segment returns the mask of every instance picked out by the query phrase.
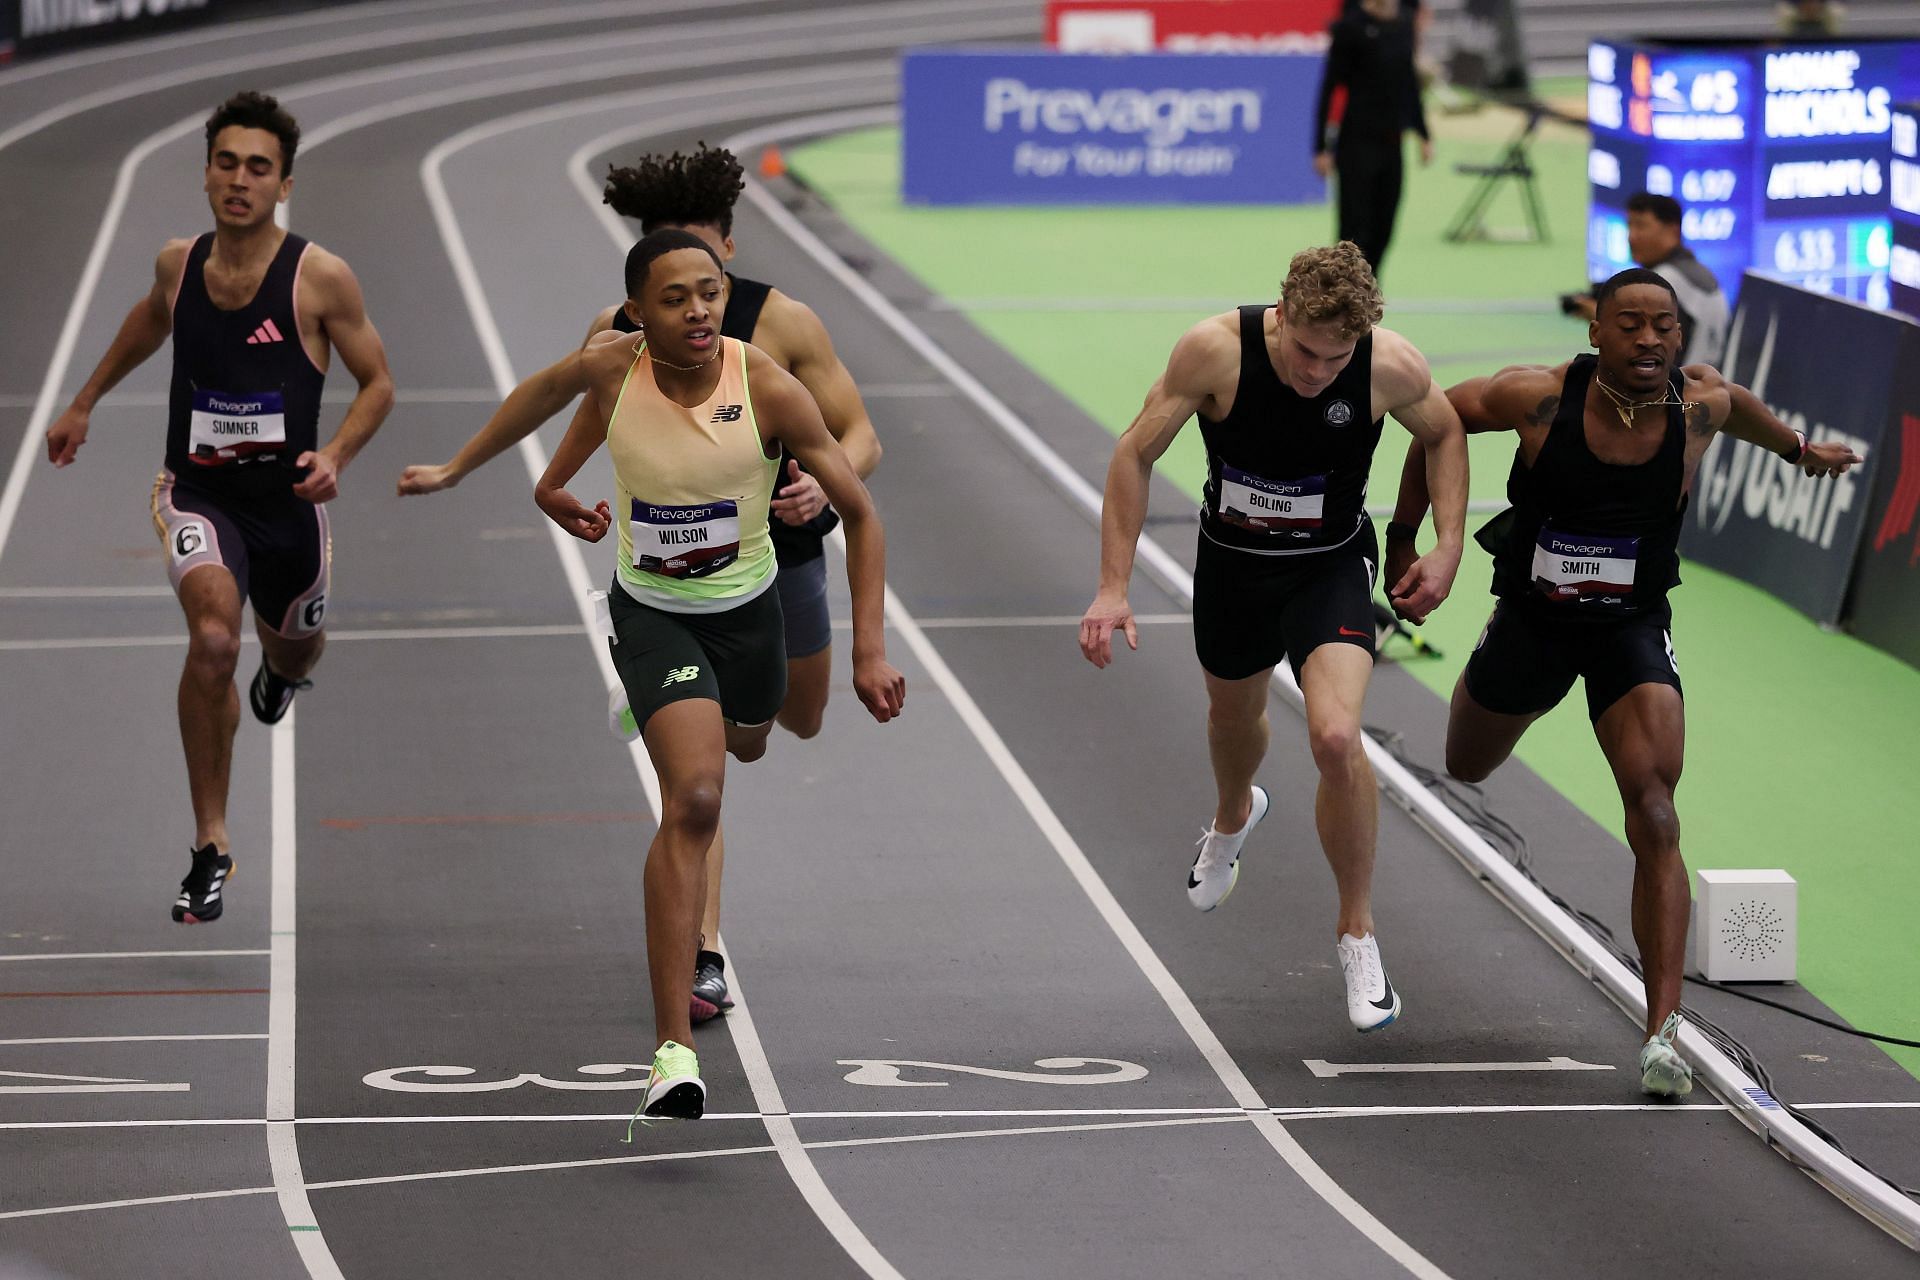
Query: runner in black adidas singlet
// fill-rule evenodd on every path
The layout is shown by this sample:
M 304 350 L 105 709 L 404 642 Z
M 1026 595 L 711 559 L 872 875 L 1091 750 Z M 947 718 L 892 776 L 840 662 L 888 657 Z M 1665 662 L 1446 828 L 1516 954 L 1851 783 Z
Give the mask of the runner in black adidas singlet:
M 192 868 L 171 911 L 176 922 L 199 923 L 219 919 L 233 864 L 226 825 L 227 791 L 239 703 L 233 681 L 239 654 L 242 601 L 251 601 L 263 656 L 248 693 L 254 715 L 268 725 L 280 721 L 322 652 L 331 560 L 325 503 L 337 495 L 337 475 L 375 432 L 392 404 L 392 386 L 379 337 L 367 317 L 358 285 L 344 261 L 275 225 L 274 212 L 290 195 L 299 127 L 272 97 L 246 91 L 229 99 L 208 119 L 205 181 L 216 229 L 195 239 L 170 241 L 158 257 L 153 288 L 131 311 L 102 361 L 47 436 L 53 464 L 67 466 L 86 439 L 93 404 L 173 335 L 173 361 L 165 465 L 153 487 L 152 514 L 188 625 L 189 649 L 177 699 L 196 828 Z M 330 350 L 336 350 L 360 387 L 334 439 L 318 442 L 319 404 Z
M 1446 747 L 1447 771 L 1467 782 L 1480 782 L 1505 760 L 1527 728 L 1584 678 L 1589 715 L 1623 797 L 1628 841 L 1636 858 L 1632 919 L 1645 977 L 1648 1018 L 1640 1063 L 1645 1091 L 1675 1097 L 1691 1090 L 1691 1070 L 1675 1047 L 1690 896 L 1673 799 L 1683 762 L 1684 720 L 1679 670 L 1670 636 L 1667 592 L 1679 582 L 1677 540 L 1692 478 L 1716 431 L 1777 451 L 1812 475 L 1838 474 L 1860 460 L 1842 444 L 1811 444 L 1772 415 L 1756 397 L 1703 364 L 1677 368 L 1681 319 L 1672 286 L 1655 272 L 1632 268 L 1601 285 L 1589 338 L 1598 350 L 1556 367 L 1514 366 L 1449 392 L 1469 431 L 1513 430 L 1520 438 L 1507 488 L 1511 507 L 1477 535 L 1494 557 L 1493 590 L 1499 601 L 1453 695 Z M 1416 453 L 1408 458 L 1388 547 L 1388 572 L 1414 558 L 1413 530 L 1427 510 L 1425 463 Z
M 775 583 L 784 619 L 788 691 L 777 718 L 782 726 L 804 740 L 818 734 L 829 694 L 832 660 L 823 540 L 839 521 L 816 480 L 788 453 L 782 453 L 781 484 L 773 499 L 769 527 L 779 568 Z M 727 274 L 725 295 L 718 307 L 722 335 L 752 342 L 807 387 L 858 476 L 867 479 L 879 461 L 882 450 L 856 387 L 817 316 L 805 305 L 769 285 Z M 664 228 L 685 230 L 703 239 L 725 263 L 734 257 L 733 207 L 744 186 L 742 167 L 730 151 L 701 145 L 692 155 L 644 156 L 632 166 L 611 169 L 603 196 L 616 212 L 639 223 L 643 236 Z M 536 374 L 518 387 L 499 413 L 444 465 L 406 467 L 398 488 L 403 495 L 429 493 L 452 486 L 564 408 L 575 392 L 555 376 L 555 367 Z M 695 1022 L 710 1018 L 731 1005 L 720 954 L 701 949 L 692 1006 Z M 718 938 L 724 846 L 722 837 L 710 855 L 704 936 Z M 639 317 L 625 304 L 604 309 L 591 322 L 587 337 L 608 329 L 637 332 Z M 621 689 L 610 690 L 610 723 L 619 735 L 630 738 L 638 731 Z
M 1374 278 L 1357 246 L 1346 242 L 1295 256 L 1277 306 L 1249 306 L 1199 323 L 1180 340 L 1141 412 L 1117 446 L 1106 483 L 1099 593 L 1080 624 L 1082 653 L 1098 667 L 1110 663 L 1114 630 L 1138 647 L 1127 591 L 1153 463 L 1197 411 L 1209 459 L 1193 585 L 1194 635 L 1209 694 L 1208 738 L 1218 796 L 1216 812 L 1187 878 L 1189 898 L 1202 911 L 1219 906 L 1237 882 L 1241 845 L 1269 808 L 1267 793 L 1252 783 L 1269 739 L 1266 713 L 1272 669 L 1285 656 L 1304 691 L 1311 748 L 1321 776 L 1316 812 L 1319 836 L 1340 891 L 1336 934 L 1351 1023 L 1360 1031 L 1375 1030 L 1398 1017 L 1402 1000 L 1384 973 L 1370 911 L 1378 794 L 1361 740 L 1361 711 L 1373 659 L 1372 591 L 1378 574 L 1374 532 L 1364 508 L 1366 479 L 1385 413 L 1430 445 L 1442 540 L 1433 552 L 1392 580 L 1391 596 L 1406 615 L 1421 619 L 1444 599 L 1459 564 L 1466 492 L 1466 453 L 1460 425 L 1418 351 L 1396 333 L 1375 327 L 1384 309 Z

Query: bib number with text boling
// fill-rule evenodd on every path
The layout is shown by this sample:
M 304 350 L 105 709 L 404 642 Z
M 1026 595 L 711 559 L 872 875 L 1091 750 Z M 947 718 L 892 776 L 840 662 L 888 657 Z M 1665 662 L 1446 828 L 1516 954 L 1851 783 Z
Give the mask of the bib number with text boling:
M 666 578 L 699 578 L 720 571 L 738 559 L 740 537 L 737 504 L 730 500 L 695 506 L 662 506 L 633 499 L 630 521 L 634 568 Z
M 1628 603 L 1633 595 L 1639 538 L 1565 533 L 1544 526 L 1538 535 L 1533 560 L 1533 579 L 1536 589 L 1551 601 L 1618 605 Z
M 239 394 L 195 389 L 192 394 L 189 440 L 189 455 L 192 461 L 203 466 L 225 466 L 257 461 L 277 455 L 286 445 L 284 401 L 280 391 Z
M 1218 517 L 1227 524 L 1259 533 L 1289 533 L 1302 538 L 1322 527 L 1327 476 L 1321 475 L 1283 481 L 1271 480 L 1245 472 L 1223 463 L 1219 487 L 1220 496 Z

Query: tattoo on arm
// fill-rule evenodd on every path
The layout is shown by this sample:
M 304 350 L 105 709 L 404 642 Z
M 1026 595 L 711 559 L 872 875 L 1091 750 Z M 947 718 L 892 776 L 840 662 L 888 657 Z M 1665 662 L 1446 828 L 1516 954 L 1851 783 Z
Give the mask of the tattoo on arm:
M 1524 415 L 1528 424 L 1537 427 L 1549 427 L 1556 416 L 1561 398 L 1557 395 L 1549 395 L 1541 400 L 1535 408 Z
M 1707 436 L 1713 434 L 1714 430 L 1711 407 L 1706 403 L 1698 401 L 1691 401 L 1686 403 L 1684 411 L 1686 425 L 1690 435 Z

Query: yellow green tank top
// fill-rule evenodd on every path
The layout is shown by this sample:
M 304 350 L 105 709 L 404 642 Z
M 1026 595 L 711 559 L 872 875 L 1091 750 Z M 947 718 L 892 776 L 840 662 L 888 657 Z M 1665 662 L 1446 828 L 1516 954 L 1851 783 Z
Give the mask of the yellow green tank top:
M 780 459 L 765 456 L 748 388 L 744 343 L 722 337 L 720 378 L 712 395 L 699 406 L 684 407 L 661 392 L 644 342 L 637 350 L 608 423 L 608 443 L 617 482 L 618 579 L 625 591 L 641 603 L 672 612 L 718 612 L 750 601 L 772 583 L 777 568 L 767 522 Z

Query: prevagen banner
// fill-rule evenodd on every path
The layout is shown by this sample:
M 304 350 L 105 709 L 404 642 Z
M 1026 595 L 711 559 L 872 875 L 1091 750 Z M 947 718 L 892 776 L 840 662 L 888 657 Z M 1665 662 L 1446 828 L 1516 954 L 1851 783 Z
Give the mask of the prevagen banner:
M 1328 45 L 1328 29 L 1340 10 L 1339 0 L 1049 0 L 1047 7 L 1048 41 L 1061 52 L 1141 53 L 1154 51 L 1223 53 L 1322 52 Z
M 1077 55 L 1016 49 L 911 50 L 903 60 L 903 198 L 926 204 L 1127 203 L 1309 203 L 1324 200 L 1324 185 L 1312 169 L 1309 137 L 1323 60 L 1319 55 Z

